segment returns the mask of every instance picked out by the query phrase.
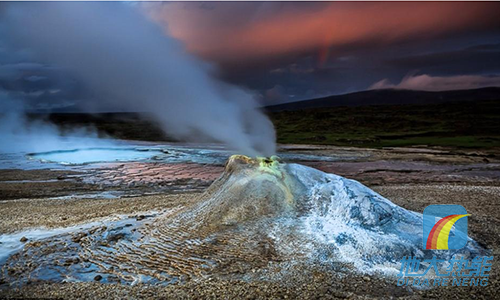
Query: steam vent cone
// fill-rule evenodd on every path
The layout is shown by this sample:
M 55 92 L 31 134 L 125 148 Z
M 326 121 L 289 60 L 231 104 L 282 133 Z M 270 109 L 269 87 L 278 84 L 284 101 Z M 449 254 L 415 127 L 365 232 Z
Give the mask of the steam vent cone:
M 232 155 L 227 162 L 224 173 L 201 195 L 194 205 L 169 210 L 143 218 L 137 218 L 106 222 L 39 240 L 26 243 L 21 251 L 10 256 L 2 266 L 2 281 L 8 284 L 24 284 L 32 280 L 69 281 L 92 281 L 98 276 L 104 282 L 167 284 L 198 276 L 237 276 L 248 279 L 254 276 L 286 276 L 287 271 L 299 266 L 328 265 L 342 266 L 354 272 L 367 273 L 381 272 L 395 276 L 399 271 L 401 258 L 408 256 L 429 258 L 435 255 L 441 259 L 448 259 L 457 254 L 467 257 L 482 255 L 486 251 L 470 238 L 466 247 L 455 252 L 422 250 L 422 215 L 399 207 L 358 182 L 298 164 L 287 164 L 275 156 L 268 158 L 252 158 L 240 155 Z

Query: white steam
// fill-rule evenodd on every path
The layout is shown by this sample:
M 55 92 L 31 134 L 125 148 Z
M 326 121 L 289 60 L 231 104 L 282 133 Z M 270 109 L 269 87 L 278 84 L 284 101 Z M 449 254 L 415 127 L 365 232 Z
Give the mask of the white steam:
M 275 133 L 271 122 L 260 110 L 253 96 L 243 89 L 219 81 L 211 75 L 209 66 L 188 54 L 179 42 L 165 35 L 161 29 L 140 13 L 134 5 L 119 3 L 19 3 L 11 5 L 5 13 L 4 21 L 9 29 L 8 34 L 9 41 L 16 45 L 32 50 L 40 60 L 71 70 L 94 94 L 120 108 L 150 113 L 166 132 L 179 138 L 191 140 L 206 138 L 225 143 L 229 148 L 250 155 L 270 155 L 275 153 Z
M 74 128 L 63 133 L 57 126 L 43 120 L 34 120 L 26 117 L 24 113 L 26 109 L 25 103 L 21 99 L 17 99 L 0 89 L 0 135 L 1 139 L 0 146 L 0 152 L 6 153 L 29 152 L 36 152 L 80 148 L 114 146 L 114 141 L 107 139 L 99 139 L 97 131 L 92 128 Z

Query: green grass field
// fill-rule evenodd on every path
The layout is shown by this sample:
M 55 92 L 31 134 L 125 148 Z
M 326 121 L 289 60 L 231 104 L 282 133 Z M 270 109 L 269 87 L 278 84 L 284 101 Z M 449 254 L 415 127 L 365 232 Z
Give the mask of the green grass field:
M 474 101 L 426 105 L 389 105 L 323 108 L 269 113 L 277 132 L 278 143 L 311 144 L 321 144 L 345 146 L 376 147 L 421 145 L 478 148 L 500 147 L 500 100 Z M 159 127 L 136 114 L 108 113 L 106 114 L 56 114 L 31 117 L 38 118 L 42 117 L 46 120 L 57 124 L 64 129 L 90 126 L 96 128 L 101 135 L 108 135 L 118 138 L 151 141 L 173 141 L 175 140 L 165 135 Z
M 473 101 L 430 105 L 401 105 L 342 107 L 276 112 L 270 114 L 277 131 L 278 143 L 322 144 L 346 146 L 378 147 L 419 145 L 465 147 L 470 148 L 487 148 L 500 146 L 500 101 Z

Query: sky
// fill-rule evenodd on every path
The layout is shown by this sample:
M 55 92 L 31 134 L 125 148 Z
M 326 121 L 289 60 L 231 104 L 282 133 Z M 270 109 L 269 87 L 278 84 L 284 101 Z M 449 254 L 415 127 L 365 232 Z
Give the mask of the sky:
M 130 4 L 161 28 L 165 34 L 179 40 L 187 52 L 204 60 L 211 69 L 213 76 L 252 91 L 263 105 L 267 105 L 379 88 L 398 88 L 435 91 L 500 86 L 500 3 L 474 2 L 164 2 Z M 91 92 L 68 71 L 46 62 L 37 61 L 33 53 L 36 49 L 15 49 L 2 39 L 2 31 L 10 29 L 1 20 L 1 16 L 4 6 L 0 6 L 0 88 L 1 92 L 25 98 L 33 110 L 48 110 L 80 107 L 89 110 L 93 109 L 113 111 L 116 107 L 102 107 Z

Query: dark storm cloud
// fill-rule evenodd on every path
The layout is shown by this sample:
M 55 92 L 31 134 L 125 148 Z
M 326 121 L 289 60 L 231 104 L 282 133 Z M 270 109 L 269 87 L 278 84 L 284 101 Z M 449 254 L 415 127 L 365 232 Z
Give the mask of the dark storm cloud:
M 265 91 L 277 85 L 283 87 L 282 94 L 295 96 L 288 101 L 364 90 L 383 79 L 396 83 L 400 82 L 406 77 L 412 75 L 429 75 L 433 77 L 443 76 L 480 75 L 484 76 L 483 84 L 493 83 L 485 77 L 500 74 L 500 45 L 495 42 L 500 40 L 500 35 L 489 35 L 480 39 L 474 38 L 455 37 L 425 42 L 420 41 L 400 43 L 381 47 L 368 47 L 364 49 L 352 49 L 337 55 L 332 55 L 327 63 L 319 66 L 315 57 L 312 53 L 287 64 L 280 65 L 270 64 L 267 68 L 261 67 L 257 70 L 239 68 L 234 70 L 230 69 L 224 69 L 226 79 L 235 81 L 241 84 L 250 84 L 252 88 Z M 457 84 L 464 83 L 462 89 L 470 87 L 461 80 L 453 80 Z M 417 89 L 420 85 L 412 86 Z M 483 86 L 481 82 L 478 87 Z
M 32 110 L 36 111 L 45 110 L 57 110 L 73 108 L 78 109 L 74 107 L 90 96 L 88 93 L 77 80 L 73 79 L 69 73 L 62 69 L 37 63 L 15 63 L 13 64 L 4 64 L 0 65 L 0 89 L 4 94 L 9 95 L 14 99 L 22 101 L 27 110 Z
M 189 50 L 218 65 L 221 77 L 228 81 L 249 87 L 258 91 L 267 102 L 288 101 L 363 90 L 384 79 L 390 82 L 399 82 L 410 74 L 426 74 L 432 76 L 475 74 L 494 75 L 498 73 L 498 52 L 494 45 L 500 35 L 499 3 L 448 3 L 440 2 L 336 3 L 229 3 L 212 3 L 208 4 L 190 3 L 148 4 L 146 10 L 158 22 L 165 24 L 167 31 L 184 42 Z
M 290 101 L 350 92 L 366 89 L 383 80 L 395 87 L 410 76 L 426 75 L 431 78 L 476 75 L 486 77 L 500 74 L 500 18 L 500 3 L 389 2 L 351 3 L 339 2 L 306 3 L 276 2 L 217 2 L 203 3 L 170 2 L 133 4 L 165 28 L 165 32 L 180 40 L 190 52 L 215 65 L 214 71 L 223 80 L 254 90 L 267 103 Z M 84 87 L 58 76 L 53 72 L 41 72 L 34 74 L 24 74 L 22 78 L 0 78 L 0 86 L 12 91 L 25 92 L 34 104 L 38 101 L 43 105 L 57 107 L 59 102 L 90 106 L 99 104 L 96 95 L 85 94 Z M 29 49 L 19 52 L 10 51 L 0 40 L 0 65 L 34 62 L 30 59 Z M 455 83 L 464 82 L 459 80 L 451 80 Z
M 496 73 L 500 72 L 500 43 L 494 44 L 483 44 L 456 50 L 411 56 L 394 59 L 387 63 L 397 68 L 412 69 L 418 70 L 425 73 L 432 73 L 438 75 L 489 73 Z M 496 40 L 500 40 L 499 35 Z

